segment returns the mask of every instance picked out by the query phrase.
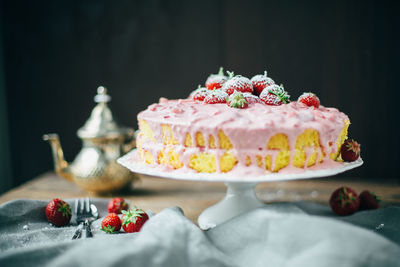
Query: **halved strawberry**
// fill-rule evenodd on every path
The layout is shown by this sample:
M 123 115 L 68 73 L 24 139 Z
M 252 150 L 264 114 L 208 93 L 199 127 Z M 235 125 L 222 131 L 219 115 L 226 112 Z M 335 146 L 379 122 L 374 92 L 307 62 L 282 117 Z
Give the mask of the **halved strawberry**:
M 272 85 L 267 87 L 261 92 L 260 97 L 260 98 L 265 104 L 270 105 L 278 106 L 279 105 L 286 104 L 290 101 L 289 98 L 290 97 L 286 91 L 284 90 L 283 85 L 277 86 L 279 85 L 274 84 Z
M 360 201 L 358 196 L 356 192 L 352 189 L 348 187 L 342 187 L 337 189 L 332 193 L 332 194 L 329 202 L 332 209 L 335 213 L 342 216 L 349 215 L 354 213 L 359 209 Z
M 207 91 L 209 92 L 205 98 L 204 101 L 204 103 L 210 104 L 225 103 L 228 96 L 228 94 L 223 91 L 219 89 L 215 89 L 217 90 Z
M 248 103 L 245 98 L 244 99 L 243 93 L 235 91 L 232 95 L 231 94 L 227 100 L 227 104 L 229 107 L 236 108 L 244 108 L 248 107 Z
M 344 161 L 350 162 L 354 161 L 358 159 L 360 154 L 360 144 L 359 144 L 355 141 L 352 139 L 348 139 L 342 144 L 341 149 L 341 156 Z
M 229 78 L 224 84 L 221 89 L 223 90 L 229 95 L 234 94 L 232 93 L 236 91 L 244 93 L 247 92 L 252 93 L 253 91 L 253 86 L 250 80 L 247 78 L 240 75 L 234 76 L 234 72 L 226 72 L 229 74 Z
M 121 228 L 121 221 L 119 217 L 116 213 L 110 213 L 104 218 L 101 224 L 101 230 L 105 232 L 106 233 L 110 234 L 118 232 Z
M 209 90 L 217 89 L 221 88 L 226 81 L 227 81 L 227 77 L 224 75 L 223 71 L 223 67 L 220 67 L 218 74 L 211 74 L 207 79 L 205 84 L 206 86 Z
M 191 92 L 190 97 L 195 100 L 203 101 L 204 99 L 208 94 L 208 89 L 199 85 L 197 89 Z
M 318 108 L 320 104 L 320 101 L 318 97 L 313 93 L 309 92 L 305 92 L 298 98 L 298 102 L 300 102 L 308 106 L 313 106 L 316 108 Z
M 264 71 L 264 74 L 258 74 L 251 78 L 252 86 L 253 84 L 254 94 L 258 95 L 267 87 L 271 85 L 275 84 L 275 83 L 272 79 L 267 76 L 267 71 Z

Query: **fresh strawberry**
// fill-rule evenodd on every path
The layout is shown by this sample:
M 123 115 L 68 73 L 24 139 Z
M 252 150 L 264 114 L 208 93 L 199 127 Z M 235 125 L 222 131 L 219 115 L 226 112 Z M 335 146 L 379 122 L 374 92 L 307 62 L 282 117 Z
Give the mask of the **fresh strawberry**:
M 377 209 L 379 206 L 379 202 L 381 201 L 377 195 L 372 192 L 368 191 L 369 190 L 365 190 L 359 195 L 360 203 L 360 210 L 362 210 Z
M 47 219 L 49 222 L 56 226 L 64 226 L 68 224 L 69 223 L 72 216 L 71 209 L 69 205 L 69 204 L 62 200 L 57 198 L 56 198 L 52 200 L 51 200 L 46 207 L 46 211 L 45 209 Z
M 227 104 L 229 107 L 236 108 L 240 108 L 242 109 L 248 107 L 248 103 L 245 98 L 244 99 L 243 93 L 235 91 L 232 95 L 231 94 L 227 100 Z
M 112 213 L 121 214 L 121 211 L 124 210 L 128 210 L 129 208 L 127 203 L 124 199 L 120 197 L 116 197 L 109 201 L 107 208 L 109 213 Z
M 318 108 L 320 104 L 320 101 L 318 97 L 314 94 L 310 92 L 305 92 L 298 98 L 298 102 L 300 102 L 308 106 L 313 106 L 316 108 Z
M 130 210 L 126 211 L 122 211 L 123 214 L 122 219 L 122 226 L 125 232 L 130 233 L 135 232 L 139 232 L 144 223 L 149 219 L 148 215 L 143 210 L 139 209 L 135 206 L 134 207 L 134 208 Z
M 228 94 L 223 91 L 219 89 L 214 89 L 216 90 L 211 90 L 207 95 L 204 100 L 204 103 L 210 104 L 225 103 L 226 103 L 226 99 L 228 98 Z
M 349 139 L 344 142 L 341 147 L 341 156 L 344 161 L 350 162 L 354 161 L 358 159 L 360 154 L 360 144 L 359 144 L 355 141 L 353 139 Z
M 259 103 L 263 103 L 258 96 L 248 93 L 243 93 L 243 95 L 248 104 Z
M 235 76 L 233 72 L 228 72 L 229 76 L 229 78 L 224 84 L 221 89 L 223 90 L 229 95 L 233 94 L 234 91 L 242 92 L 243 93 L 247 92 L 252 93 L 253 91 L 253 87 L 251 81 L 247 78 L 239 75 Z
M 119 214 L 114 213 L 110 213 L 104 218 L 101 224 L 101 230 L 105 232 L 106 233 L 110 234 L 118 232 L 121 228 L 121 220 L 118 215 Z
M 332 209 L 336 214 L 343 216 L 352 214 L 358 210 L 359 209 L 360 201 L 358 196 L 356 192 L 352 189 L 348 187 L 341 187 L 334 191 L 332 194 L 329 202 Z
M 211 74 L 207 79 L 205 84 L 208 89 L 211 90 L 216 89 L 220 89 L 227 80 L 227 78 L 223 73 L 223 67 L 220 67 L 218 74 Z
M 289 97 L 290 97 L 284 89 L 282 85 L 279 86 L 275 84 L 272 85 L 267 87 L 266 87 L 261 93 L 259 97 L 265 104 L 270 105 L 276 106 L 288 103 L 289 101 Z
M 271 78 L 267 77 L 267 70 L 266 72 L 265 70 L 263 75 L 261 74 L 256 75 L 250 79 L 253 86 L 254 92 L 256 95 L 260 95 L 261 92 L 267 87 L 271 85 L 275 84 L 275 83 Z
M 191 92 L 190 97 L 195 100 L 203 101 L 204 99 L 208 94 L 208 89 L 199 85 L 197 89 Z

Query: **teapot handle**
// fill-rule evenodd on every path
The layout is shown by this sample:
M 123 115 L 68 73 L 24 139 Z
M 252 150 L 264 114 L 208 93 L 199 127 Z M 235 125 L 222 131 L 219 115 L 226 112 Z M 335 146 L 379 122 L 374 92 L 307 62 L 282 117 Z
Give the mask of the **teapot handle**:
M 126 153 L 130 151 L 131 150 L 136 147 L 136 135 L 134 130 L 130 128 L 127 131 L 125 138 L 124 143 L 122 148 L 124 153 Z

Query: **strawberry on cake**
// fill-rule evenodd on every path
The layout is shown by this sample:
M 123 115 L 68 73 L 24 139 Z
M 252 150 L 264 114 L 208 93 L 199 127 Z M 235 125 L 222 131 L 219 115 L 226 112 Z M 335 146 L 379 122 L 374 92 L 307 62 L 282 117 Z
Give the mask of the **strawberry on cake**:
M 340 149 L 347 137 L 347 130 L 350 123 L 348 116 L 335 108 L 328 108 L 321 105 L 317 96 L 311 93 L 305 93 L 296 101 L 290 101 L 289 96 L 282 85 L 278 86 L 266 73 L 257 75 L 251 79 L 228 72 L 229 76 L 224 76 L 222 70 L 217 74 L 211 75 L 206 82 L 206 87 L 200 87 L 191 93 L 188 99 L 170 100 L 161 97 L 159 103 L 150 105 L 147 109 L 138 114 L 139 128 L 137 139 L 137 151 L 144 164 L 161 167 L 169 171 L 216 173 L 228 173 L 244 175 L 262 175 L 275 172 L 290 173 L 302 172 L 308 169 L 320 169 L 337 167 L 341 165 Z

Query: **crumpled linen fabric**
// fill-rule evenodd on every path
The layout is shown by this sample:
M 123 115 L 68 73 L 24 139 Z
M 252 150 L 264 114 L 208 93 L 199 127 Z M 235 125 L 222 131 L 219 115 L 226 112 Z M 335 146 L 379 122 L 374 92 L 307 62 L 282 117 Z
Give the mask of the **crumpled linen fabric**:
M 92 227 L 95 238 L 71 240 L 76 225 L 58 228 L 50 225 L 46 220 L 44 210 L 48 202 L 32 200 L 15 200 L 0 205 L 0 266 L 186 266 L 400 266 L 400 207 L 394 206 L 372 211 L 362 211 L 350 216 L 342 217 L 334 216 L 327 206 L 306 202 L 284 203 L 269 204 L 261 208 L 247 212 L 207 231 L 203 231 L 185 217 L 181 209 L 177 207 L 168 208 L 151 217 L 139 233 L 106 234 L 99 230 L 102 218 L 93 222 Z M 106 214 L 107 200 L 94 199 L 102 217 Z M 74 200 L 69 200 L 70 205 Z

